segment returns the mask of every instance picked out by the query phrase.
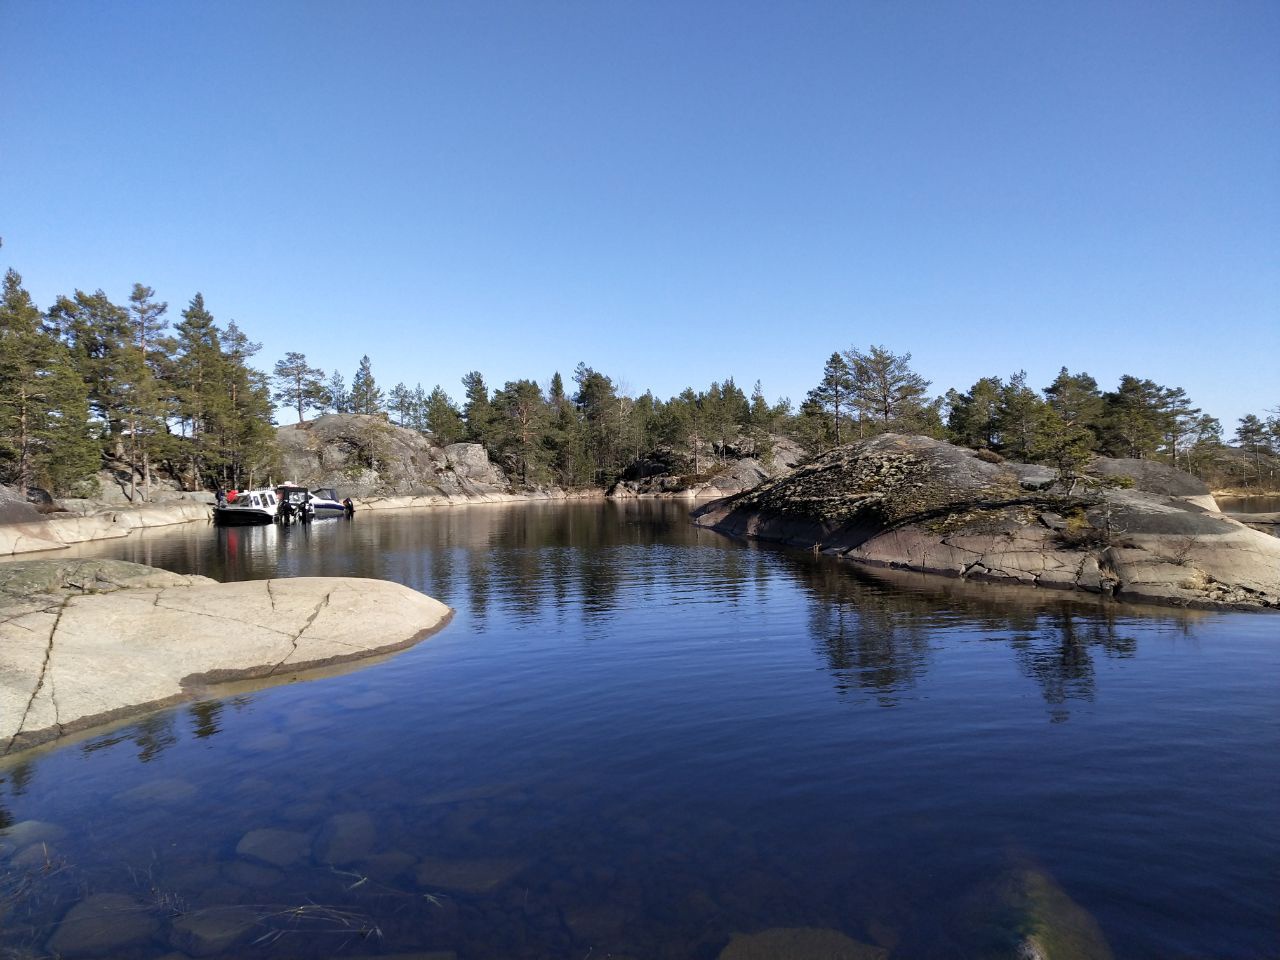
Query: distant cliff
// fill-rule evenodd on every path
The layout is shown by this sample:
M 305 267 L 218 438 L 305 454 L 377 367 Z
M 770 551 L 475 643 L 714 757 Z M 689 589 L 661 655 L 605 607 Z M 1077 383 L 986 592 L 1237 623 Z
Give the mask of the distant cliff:
M 500 468 L 491 463 L 482 445 L 461 443 L 439 446 L 419 432 L 391 424 L 382 418 L 355 414 L 325 415 L 304 423 L 276 428 L 284 476 L 277 478 L 313 487 L 335 487 L 341 495 L 362 498 L 382 496 L 445 497 L 472 497 L 512 493 L 512 486 Z

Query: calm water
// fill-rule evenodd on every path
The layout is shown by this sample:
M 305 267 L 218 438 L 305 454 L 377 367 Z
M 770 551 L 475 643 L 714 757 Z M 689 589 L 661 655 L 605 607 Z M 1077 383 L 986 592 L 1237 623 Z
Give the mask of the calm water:
M 1217 499 L 1220 509 L 1226 512 L 1253 513 L 1263 513 L 1280 512 L 1280 496 L 1256 496 L 1247 498 L 1233 497 L 1221 497 Z
M 65 831 L 0 873 L 0 956 L 44 956 L 59 919 L 83 895 L 115 892 L 134 897 L 147 929 L 112 957 L 161 957 L 177 921 L 212 905 L 242 904 L 255 926 L 225 957 L 345 957 L 433 949 L 470 957 L 716 957 L 734 932 L 801 926 L 833 928 L 904 958 L 1010 956 L 1028 920 L 1025 878 L 1034 876 L 1052 911 L 1105 937 L 1116 957 L 1274 957 L 1280 954 L 1280 617 L 1151 611 L 909 577 L 883 581 L 826 558 L 733 542 L 689 525 L 678 503 L 487 507 L 357 517 L 307 528 L 220 530 L 194 525 L 83 551 L 227 579 L 346 574 L 395 579 L 443 599 L 458 610 L 452 626 L 415 649 L 347 674 L 190 704 L 0 768 L 0 815 L 12 823 L 37 818 Z M 236 853 L 248 832 L 276 828 L 275 866 Z

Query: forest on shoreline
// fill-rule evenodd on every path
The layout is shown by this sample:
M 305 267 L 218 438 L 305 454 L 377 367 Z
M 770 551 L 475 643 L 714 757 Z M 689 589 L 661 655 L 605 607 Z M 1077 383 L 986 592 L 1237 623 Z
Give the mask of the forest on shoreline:
M 543 382 L 523 378 L 491 388 L 479 370 L 463 374 L 457 402 L 441 385 L 379 387 L 368 355 L 361 358 L 348 384 L 342 373 L 312 367 L 303 353 L 290 352 L 265 371 L 252 362 L 262 349 L 233 321 L 220 324 L 197 292 L 174 319 L 152 288 L 136 283 L 124 305 L 78 289 L 41 310 L 11 268 L 5 275 L 0 311 L 0 483 L 65 496 L 94 497 L 104 465 L 128 473 L 131 499 L 146 500 L 156 475 L 174 478 L 186 489 L 250 486 L 278 473 L 276 410 L 298 417 L 332 412 L 374 415 L 429 435 L 438 444 L 479 442 L 516 483 L 526 486 L 606 487 L 645 464 L 700 477 L 741 456 L 769 460 L 775 437 L 789 437 L 810 453 L 887 431 L 924 434 L 1022 461 L 1047 463 L 1069 473 L 1095 454 L 1161 460 L 1221 487 L 1276 489 L 1280 434 L 1280 408 L 1244 417 L 1233 427 L 1229 446 L 1220 420 L 1196 407 L 1184 390 L 1128 374 L 1107 391 L 1089 374 L 1062 369 L 1053 382 L 1037 390 L 1022 372 L 981 377 L 966 389 L 939 391 L 911 366 L 911 356 L 876 345 L 833 352 L 815 373 L 816 385 L 798 402 L 767 399 L 758 380 L 748 394 L 732 376 L 663 400 L 649 392 L 631 397 L 607 374 L 579 362 L 567 382 L 558 371 Z

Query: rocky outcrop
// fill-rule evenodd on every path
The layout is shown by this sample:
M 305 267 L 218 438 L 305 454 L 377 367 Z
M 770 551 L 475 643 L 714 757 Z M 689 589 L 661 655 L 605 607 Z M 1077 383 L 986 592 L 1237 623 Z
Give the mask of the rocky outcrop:
M 1044 467 L 986 460 L 971 451 L 923 437 L 890 434 L 842 447 L 802 464 L 790 476 L 765 482 L 755 489 L 696 509 L 694 522 L 729 534 L 813 548 L 862 563 L 970 578 L 1105 593 L 1126 599 L 1203 606 L 1280 607 L 1280 542 L 1205 507 L 1208 490 L 1191 478 L 1154 463 L 1125 473 L 1126 461 L 1095 461 L 1086 479 L 1067 486 Z
M 277 439 L 287 480 L 310 487 L 334 487 L 345 495 L 363 498 L 392 496 L 480 498 L 487 495 L 510 494 L 513 488 L 501 470 L 490 462 L 482 445 L 462 443 L 438 446 L 422 433 L 391 424 L 381 417 L 334 413 L 300 424 L 277 428 Z
M 16 516 L 14 511 L 8 509 L 0 519 L 0 556 L 61 549 L 83 542 L 126 537 L 140 529 L 199 521 L 208 522 L 211 518 L 213 496 L 205 494 L 201 499 L 114 508 L 87 509 L 83 512 L 64 511 L 42 515 L 32 510 L 30 516 Z
M 789 438 L 774 435 L 771 439 L 772 450 L 767 458 L 761 458 L 742 450 L 729 449 L 729 461 L 708 475 L 693 475 L 679 473 L 669 460 L 643 460 L 634 465 L 625 477 L 608 490 L 607 497 L 622 499 L 635 498 L 700 499 L 730 496 L 753 488 L 766 480 L 787 475 L 805 456 L 803 449 Z
M 0 756 L 100 723 L 192 697 L 208 684 L 235 679 L 293 680 L 300 671 L 399 650 L 417 642 L 445 624 L 451 612 L 443 604 L 397 583 L 355 578 L 297 578 L 222 584 L 203 577 L 181 576 L 137 564 L 106 560 L 21 561 L 0 565 Z

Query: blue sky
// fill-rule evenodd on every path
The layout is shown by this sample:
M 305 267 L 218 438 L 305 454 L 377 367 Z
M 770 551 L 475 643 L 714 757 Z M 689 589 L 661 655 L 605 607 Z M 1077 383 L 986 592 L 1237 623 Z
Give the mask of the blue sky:
M 42 307 L 63 291 L 100 288 L 122 301 L 135 280 L 154 286 L 175 315 L 198 289 L 220 321 L 235 319 L 263 348 L 264 368 L 292 349 L 349 377 L 365 352 L 381 385 L 441 383 L 457 398 L 461 374 L 479 368 L 492 386 L 588 363 L 631 388 L 665 396 L 730 375 L 799 402 L 833 350 L 876 343 L 907 352 L 938 391 L 1024 368 L 1042 386 L 1065 364 L 1110 386 L 1126 371 L 1180 387 L 1225 422 L 1280 404 L 1280 5 L 1273 2 L 692 3 L 586 2 L 229 3 L 0 0 L 0 266 L 17 268 Z

